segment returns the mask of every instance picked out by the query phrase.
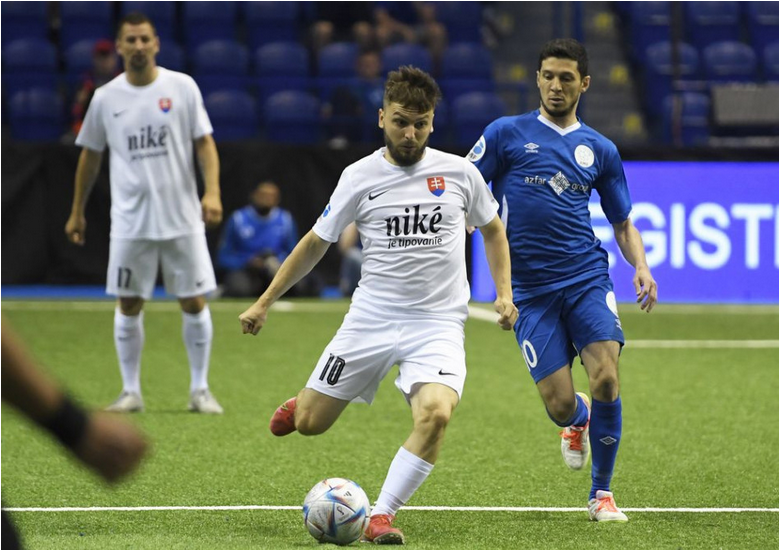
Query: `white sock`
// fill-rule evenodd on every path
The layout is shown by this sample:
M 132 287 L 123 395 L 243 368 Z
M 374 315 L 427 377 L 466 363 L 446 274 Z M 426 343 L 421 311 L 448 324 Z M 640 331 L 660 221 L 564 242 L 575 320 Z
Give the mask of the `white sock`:
M 213 326 L 209 307 L 205 306 L 201 312 L 194 314 L 182 313 L 183 325 L 183 339 L 189 360 L 191 373 L 191 382 L 190 391 L 202 390 L 208 388 L 207 378 L 213 333 Z
M 391 464 L 376 504 L 372 510 L 372 515 L 381 514 L 388 514 L 395 515 L 401 506 L 405 504 L 425 480 L 435 466 L 427 462 L 405 449 L 401 446 Z
M 140 393 L 140 360 L 144 342 L 143 311 L 135 316 L 128 316 L 121 313 L 120 309 L 116 307 L 114 321 L 114 338 L 123 384 L 123 392 L 129 392 Z

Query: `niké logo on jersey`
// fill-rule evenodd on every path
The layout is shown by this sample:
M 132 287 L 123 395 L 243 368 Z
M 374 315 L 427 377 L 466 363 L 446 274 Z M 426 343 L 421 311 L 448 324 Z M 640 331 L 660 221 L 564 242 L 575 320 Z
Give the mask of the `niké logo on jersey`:
M 425 235 L 429 233 L 435 234 L 439 232 L 441 228 L 439 225 L 443 218 L 440 206 L 435 207 L 431 213 L 421 213 L 421 206 L 416 204 L 413 208 L 413 214 L 411 217 L 411 209 L 406 207 L 402 216 L 393 216 L 385 219 L 387 226 L 387 236 L 394 237 L 402 235 Z
M 140 128 L 138 133 L 128 136 L 128 147 L 129 151 L 135 151 L 141 149 L 146 149 L 167 146 L 167 140 L 169 133 L 168 127 L 164 125 L 154 130 L 151 124 L 145 127 Z
M 428 188 L 431 193 L 437 197 L 439 197 L 445 192 L 446 188 L 445 178 L 441 176 L 436 176 L 434 177 L 428 177 L 427 182 Z

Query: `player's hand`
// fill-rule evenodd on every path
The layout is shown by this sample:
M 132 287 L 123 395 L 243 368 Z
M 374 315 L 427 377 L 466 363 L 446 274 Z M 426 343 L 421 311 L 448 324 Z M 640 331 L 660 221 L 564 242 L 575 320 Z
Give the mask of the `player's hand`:
M 85 244 L 86 222 L 86 218 L 82 215 L 71 214 L 65 226 L 65 232 L 69 241 L 75 244 L 82 246 Z
M 656 281 L 653 278 L 649 268 L 645 267 L 637 270 L 633 279 L 635 289 L 638 303 L 640 304 L 640 308 L 648 313 L 652 311 L 658 300 L 658 289 Z
M 511 330 L 513 327 L 518 317 L 518 311 L 512 300 L 499 298 L 495 300 L 494 305 L 496 311 L 500 316 L 497 323 L 504 330 Z
M 100 413 L 92 413 L 89 418 L 87 429 L 83 439 L 74 451 L 79 459 L 109 482 L 114 482 L 135 470 L 148 449 L 148 445 L 141 433 L 132 425 L 112 414 Z
M 267 319 L 267 308 L 261 305 L 258 302 L 254 304 L 239 316 L 239 320 L 242 326 L 242 331 L 244 335 L 249 333 L 255 336 L 261 330 Z
M 206 226 L 209 228 L 215 227 L 221 223 L 223 214 L 222 202 L 218 194 L 204 194 L 201 202 L 202 206 L 202 216 Z

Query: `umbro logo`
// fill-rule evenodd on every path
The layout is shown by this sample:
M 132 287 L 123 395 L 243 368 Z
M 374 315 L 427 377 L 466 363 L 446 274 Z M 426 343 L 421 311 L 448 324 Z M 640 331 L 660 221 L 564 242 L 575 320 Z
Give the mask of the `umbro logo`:
M 375 194 L 371 193 L 368 195 L 368 199 L 371 201 L 388 192 L 389 191 L 391 191 L 388 189 L 386 190 L 385 190 Z
M 524 145 L 524 148 L 527 150 L 526 153 L 538 153 L 539 145 L 531 142 Z
M 456 376 L 457 374 L 455 373 L 445 372 L 441 369 L 442 370 L 439 370 L 438 374 L 442 376 Z
M 606 437 L 600 439 L 599 441 L 608 446 L 609 446 L 617 442 L 617 439 L 614 438 L 610 436 L 606 436 Z

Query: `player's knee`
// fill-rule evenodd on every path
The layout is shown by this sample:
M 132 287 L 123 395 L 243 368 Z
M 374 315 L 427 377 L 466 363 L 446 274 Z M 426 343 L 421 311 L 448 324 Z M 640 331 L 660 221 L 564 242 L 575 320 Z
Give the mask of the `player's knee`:
M 575 402 L 571 399 L 553 398 L 546 401 L 546 408 L 549 415 L 556 423 L 561 424 L 565 423 L 570 420 L 574 413 L 575 409 Z
M 615 400 L 619 394 L 619 379 L 615 371 L 610 369 L 601 370 L 592 377 L 590 381 L 590 387 L 592 396 L 597 399 L 604 402 L 610 402 Z
M 452 413 L 451 408 L 440 406 L 424 407 L 417 416 L 414 423 L 419 429 L 429 433 L 437 434 L 443 431 L 449 423 Z
M 133 316 L 138 315 L 141 311 L 143 307 L 144 301 L 141 297 L 120 297 L 119 300 L 119 304 L 120 310 L 123 315 L 129 316 Z
M 295 426 L 298 432 L 305 436 L 313 436 L 322 434 L 333 424 L 324 419 L 310 410 L 305 408 L 297 407 L 295 415 Z

